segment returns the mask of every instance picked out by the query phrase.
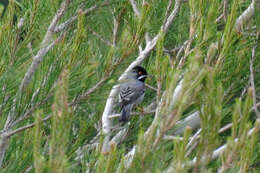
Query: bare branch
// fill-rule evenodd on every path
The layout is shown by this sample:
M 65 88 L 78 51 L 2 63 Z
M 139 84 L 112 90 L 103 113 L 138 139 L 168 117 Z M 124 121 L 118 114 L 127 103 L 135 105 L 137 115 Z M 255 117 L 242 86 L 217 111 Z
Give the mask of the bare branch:
M 6 136 L 9 137 L 10 137 L 18 133 L 30 128 L 34 127 L 36 124 L 37 123 L 33 123 L 26 125 L 22 127 L 16 129 L 10 132 L 7 132 Z M 51 115 L 49 115 L 40 121 L 44 122 L 50 119 L 51 117 Z
M 69 27 L 77 20 L 78 16 L 79 15 L 76 15 L 72 17 L 66 21 L 55 28 L 54 32 L 57 33 L 55 32 L 60 32 L 65 30 Z M 110 4 L 109 2 L 104 2 L 103 4 L 98 6 L 97 4 L 96 6 L 96 4 L 89 8 L 83 11 L 82 14 L 87 15 L 92 12 L 99 8 L 100 7 L 106 6 Z
M 215 150 L 214 151 L 211 157 L 211 160 L 214 160 L 218 158 L 226 149 L 227 148 L 227 144 L 225 144 Z M 252 135 L 254 131 L 259 131 L 260 120 L 258 119 L 257 118 L 256 125 L 256 126 L 248 131 L 247 135 L 250 136 Z M 187 166 L 192 167 L 196 164 L 197 157 L 196 159 L 196 157 L 190 162 L 189 162 Z M 236 143 L 238 142 L 238 138 L 236 138 L 234 142 Z
M 17 26 L 18 29 L 21 29 L 24 23 L 25 17 L 23 17 L 19 19 Z
M 178 14 L 180 9 L 181 4 L 181 0 L 176 0 L 175 2 L 174 9 L 169 16 L 166 21 L 165 24 L 163 24 L 161 28 L 163 30 L 161 31 L 167 32 L 173 21 L 174 21 Z
M 163 24 L 165 24 L 169 15 L 172 4 L 172 0 L 169 0 L 165 14 L 165 18 L 163 22 Z
M 250 59 L 250 80 L 252 92 L 253 100 L 253 108 L 255 112 L 257 117 L 260 118 L 260 112 L 259 112 L 257 107 L 256 104 L 257 104 L 256 101 L 256 92 L 254 78 L 254 72 L 253 65 L 255 58 L 256 54 L 255 52 L 257 45 L 257 44 L 253 47 L 252 51 L 252 55 Z
M 28 110 L 21 116 L 13 122 L 12 123 L 10 126 L 10 128 L 14 127 L 16 125 L 26 119 L 40 106 L 46 103 L 53 95 L 52 89 L 53 90 L 55 88 L 56 84 L 56 82 L 51 89 L 50 93 L 43 100 L 36 104 Z
M 42 47 L 38 52 L 33 58 L 33 60 L 29 68 L 26 73 L 22 82 L 20 86 L 20 91 L 26 87 L 29 83 L 38 66 L 41 62 L 43 59 L 43 58 L 48 52 L 61 38 L 60 36 L 56 41 L 52 41 L 53 33 L 54 35 L 54 30 L 58 22 L 65 12 L 69 4 L 70 0 L 65 0 L 61 5 L 61 6 L 57 13 L 52 20 L 51 24 L 50 24 L 46 33 L 43 40 L 42 39 L 41 47 Z
M 112 10 L 113 18 L 113 25 L 114 23 L 113 32 L 113 46 L 116 47 L 118 35 L 119 21 L 119 17 L 118 19 L 115 15 L 115 8 L 113 12 Z
M 191 138 L 189 141 L 189 142 L 186 146 L 187 153 L 185 155 L 187 158 L 189 154 L 190 156 L 190 154 L 195 147 L 193 147 L 197 145 L 196 144 L 197 139 L 199 139 L 201 131 L 201 127 Z
M 2 165 L 5 153 L 8 147 L 9 139 L 6 135 L 7 134 L 3 133 L 0 135 L 0 167 L 2 167 Z
M 141 14 L 136 4 L 135 0 L 130 0 L 130 2 L 132 6 L 134 12 L 139 19 L 141 16 Z
M 157 88 L 154 87 L 148 84 L 145 84 L 146 87 L 156 92 L 157 92 Z
M 89 27 L 87 27 L 90 32 L 97 37 L 103 42 L 109 46 L 114 46 L 112 43 L 104 38 L 99 34 L 93 30 L 88 26 Z
M 155 110 L 150 110 L 152 111 L 138 112 L 131 112 L 130 115 L 143 115 L 154 114 L 155 112 Z M 121 117 L 120 116 L 120 114 L 114 114 L 109 116 L 110 119 L 115 118 Z
M 111 75 L 108 75 L 104 77 L 97 83 L 91 88 L 89 89 L 78 97 L 78 98 L 69 104 L 69 106 L 74 106 L 80 102 L 80 100 L 87 98 L 88 96 L 94 92 L 104 84 L 105 82 Z M 111 72 L 110 74 L 112 74 Z
M 242 32 L 243 28 L 243 25 L 249 21 L 254 15 L 255 13 L 255 9 L 256 3 L 260 3 L 255 1 L 259 1 L 257 0 L 252 0 L 252 1 L 248 8 L 240 15 L 236 21 L 235 27 L 238 32 Z

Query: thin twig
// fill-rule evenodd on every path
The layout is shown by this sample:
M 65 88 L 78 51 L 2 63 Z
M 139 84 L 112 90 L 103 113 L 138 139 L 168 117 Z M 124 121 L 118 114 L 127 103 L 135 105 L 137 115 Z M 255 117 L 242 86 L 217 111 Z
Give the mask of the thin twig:
M 16 129 L 12 131 L 7 133 L 7 137 L 10 137 L 18 133 L 30 128 L 34 127 L 36 124 L 37 123 L 32 123 L 27 125 L 26 125 L 22 127 Z M 51 117 L 51 115 L 48 115 L 48 116 L 41 120 L 41 122 L 44 122 L 50 119 Z
M 196 146 L 196 142 L 199 138 L 201 131 L 201 127 L 191 138 L 186 146 L 187 153 L 186 151 L 185 157 L 188 157 L 192 151 L 195 147 L 193 146 Z
M 240 15 L 236 21 L 235 27 L 238 32 L 242 32 L 243 28 L 243 25 L 246 23 L 254 16 L 255 12 L 255 7 L 258 0 L 252 0 L 252 1 L 248 8 Z
M 99 34 L 92 29 L 88 26 L 87 25 L 88 30 L 99 39 L 103 42 L 109 46 L 114 46 L 112 43 L 104 38 Z
M 119 22 L 119 17 L 116 17 L 115 14 L 115 8 L 112 12 L 113 16 L 113 25 L 114 23 L 113 32 L 113 47 L 116 47 L 117 43 L 118 36 Z
M 85 99 L 91 94 L 94 92 L 103 85 L 106 81 L 111 75 L 107 75 L 105 76 L 98 82 L 92 87 L 82 94 L 75 100 L 68 105 L 70 106 L 74 106 L 80 102 L 81 100 Z M 110 74 L 112 74 L 111 72 Z
M 150 110 L 152 111 L 138 112 L 131 112 L 130 115 L 145 115 L 154 114 L 155 112 L 155 110 Z M 110 119 L 115 118 L 121 117 L 120 116 L 120 114 L 114 114 L 109 116 Z
M 72 17 L 63 23 L 56 27 L 54 31 L 55 33 L 60 32 L 65 30 L 69 27 L 78 19 L 78 15 L 76 15 Z M 100 5 L 96 5 L 96 4 L 89 8 L 83 11 L 81 14 L 87 15 L 99 8 L 102 7 L 106 6 L 110 4 L 109 2 L 104 2 L 104 3 Z
M 226 150 L 227 146 L 227 144 L 225 144 L 215 150 L 214 149 L 213 153 L 211 157 L 211 160 L 215 160 L 216 159 Z M 250 136 L 254 133 L 253 132 L 257 130 L 258 132 L 259 128 L 260 127 L 256 127 L 260 125 L 260 121 L 258 118 L 256 124 L 258 125 L 254 127 L 248 131 L 247 135 Z M 187 164 L 187 166 L 191 167 L 195 166 L 197 158 L 195 157 L 192 161 Z M 236 143 L 238 142 L 238 138 L 236 138 L 234 142 Z M 203 157 L 202 160 L 204 159 Z
M 135 0 L 130 0 L 130 2 L 132 6 L 134 12 L 137 16 L 139 19 L 141 16 L 141 14 L 136 4 Z
M 253 100 L 253 108 L 255 112 L 257 117 L 260 118 L 260 112 L 259 112 L 257 107 L 256 104 L 257 104 L 256 101 L 256 92 L 254 78 L 254 71 L 253 66 L 256 54 L 255 51 L 257 47 L 257 42 L 255 46 L 254 45 L 252 51 L 252 55 L 250 59 L 250 80 L 252 92 Z
M 166 24 L 161 25 L 163 26 L 161 27 L 162 31 L 167 32 L 169 28 L 177 16 L 179 12 L 181 4 L 182 3 L 181 0 L 175 0 L 175 3 L 173 11 L 171 13 L 167 19 L 165 23 Z
M 54 33 L 55 28 L 58 23 L 58 22 L 60 19 L 64 14 L 70 2 L 70 0 L 65 0 L 61 5 L 61 7 L 53 18 L 41 43 L 41 47 L 42 47 L 33 58 L 33 60 L 24 77 L 20 86 L 20 88 L 19 90 L 21 91 L 28 85 L 32 78 L 39 64 L 42 62 L 43 58 L 54 45 L 62 38 L 63 34 L 60 35 L 56 41 L 52 41 Z
M 163 22 L 163 24 L 165 24 L 169 15 L 172 4 L 172 0 L 169 0 L 165 14 L 165 18 Z
M 145 84 L 146 87 L 156 92 L 157 92 L 157 88 L 154 87 L 148 84 Z
M 46 104 L 46 101 L 47 103 L 49 99 L 52 98 L 53 94 L 53 92 L 49 92 L 51 93 L 43 100 L 38 103 L 32 107 L 21 116 L 12 123 L 10 127 L 11 128 L 15 126 L 21 122 L 26 119 L 31 115 L 32 115 L 33 112 L 39 107 L 44 104 Z

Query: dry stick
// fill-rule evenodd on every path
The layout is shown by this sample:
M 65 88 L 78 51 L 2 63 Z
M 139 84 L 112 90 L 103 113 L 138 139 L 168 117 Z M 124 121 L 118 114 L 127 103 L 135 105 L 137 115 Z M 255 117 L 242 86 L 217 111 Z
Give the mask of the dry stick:
M 148 84 L 145 84 L 146 87 L 156 92 L 157 92 L 157 88 L 154 87 Z
M 238 32 L 242 32 L 243 29 L 243 25 L 247 22 L 254 16 L 255 12 L 255 6 L 260 2 L 255 2 L 260 0 L 252 0 L 252 1 L 248 8 L 240 15 L 236 21 L 235 27 Z
M 33 123 L 26 125 L 22 127 L 21 127 L 9 132 L 7 132 L 6 136 L 9 137 L 10 137 L 18 133 L 30 128 L 34 127 L 36 124 L 37 123 Z M 43 120 L 42 118 L 41 122 L 44 122 L 50 119 L 51 117 L 51 115 L 46 116 Z
M 42 45 L 46 42 L 46 38 L 49 38 L 50 32 L 53 36 L 53 30 L 62 14 L 63 12 L 64 14 L 65 7 L 67 5 L 62 4 L 60 9 L 53 19 L 47 31 L 43 41 L 42 40 Z M 25 119 L 39 106 L 43 103 L 44 103 L 54 94 L 50 94 L 49 96 L 40 103 L 35 106 L 28 111 L 22 116 L 15 121 L 11 125 L 12 128 L 14 126 Z M 57 41 L 52 41 L 47 47 L 43 48 L 46 52 L 45 54 L 58 42 L 59 42 L 62 37 L 62 33 L 56 40 Z M 81 99 L 85 98 L 86 97 L 90 94 L 95 91 L 95 89 L 99 88 L 101 84 L 103 81 L 101 83 L 99 82 L 92 88 L 85 93 L 84 94 Z M 58 27 L 60 30 L 58 31 L 62 31 L 68 27 L 65 22 Z M 87 14 L 93 11 L 96 8 L 91 7 L 83 12 L 85 14 Z M 72 22 L 75 20 L 70 20 L 68 21 Z M 36 56 L 38 55 L 40 50 L 39 50 Z M 66 0 L 66 2 L 70 2 L 67 0 Z M 57 28 L 56 26 L 55 31 L 56 31 Z M 105 2 L 104 6 L 106 4 Z M 70 22 L 66 21 L 68 22 L 67 24 Z
M 180 48 L 177 53 L 176 57 L 176 61 L 178 61 L 180 59 L 180 61 L 178 62 L 182 62 L 183 60 L 182 59 L 184 58 L 179 59 L 181 58 L 180 57 L 182 52 L 183 52 L 187 45 L 189 41 L 190 40 L 186 40 Z M 183 57 L 184 57 L 184 56 L 183 55 Z
M 53 94 L 53 92 L 49 92 L 51 93 L 43 100 L 38 103 L 34 106 L 32 107 L 21 116 L 19 116 L 19 118 L 14 121 L 11 125 L 10 128 L 12 128 L 19 123 L 26 119 L 39 107 L 44 104 L 51 98 L 52 98 Z M 55 88 L 54 86 L 53 88 Z
M 53 96 L 53 92 L 50 93 L 46 98 L 39 103 L 37 104 L 28 111 L 22 116 L 20 116 L 17 120 L 13 122 L 11 127 L 13 127 L 30 116 L 39 106 L 45 103 Z M 105 78 L 104 78 L 99 81 L 99 82 L 89 89 L 76 100 L 76 101 L 69 103 L 69 106 L 75 106 L 81 99 L 85 99 L 88 96 L 94 92 L 104 84 Z M 13 135 L 18 132 L 20 132 L 26 129 L 34 126 L 33 123 L 31 125 L 27 125 L 23 127 L 21 127 L 17 129 L 12 131 L 13 132 L 9 132 L 6 134 L 11 134 L 7 136 L 9 137 Z M 44 121 L 48 120 L 51 116 L 51 115 L 46 117 L 42 120 Z M 29 126 L 31 127 L 26 127 Z M 54 86 L 53 88 L 55 88 Z M 18 130 L 19 129 L 21 130 Z
M 167 32 L 169 28 L 173 22 L 174 20 L 177 16 L 179 12 L 181 4 L 181 0 L 176 0 L 175 3 L 174 8 L 172 12 L 168 18 L 167 19 L 164 25 L 162 25 L 161 29 L 163 30 L 161 31 Z
M 55 28 L 54 32 L 57 33 L 55 32 L 60 32 L 68 28 L 69 27 L 77 20 L 78 16 L 79 15 L 76 15 L 72 17 L 66 21 Z M 101 7 L 106 6 L 110 4 L 109 2 L 105 2 L 99 6 L 97 5 L 96 4 L 89 8 L 83 11 L 81 14 L 87 15 L 97 9 Z
M 112 11 L 113 19 L 113 25 L 114 23 L 113 32 L 113 47 L 116 47 L 117 43 L 118 35 L 119 21 L 119 17 L 116 17 L 115 14 L 116 10 L 115 9 Z
M 102 117 L 102 128 L 103 132 L 105 135 L 104 144 L 103 142 L 102 153 L 106 153 L 110 151 L 110 147 L 109 143 L 112 123 L 108 116 L 112 113 L 114 104 L 115 104 L 115 98 L 117 97 L 119 90 L 119 85 L 115 85 L 112 89 L 107 100 L 105 108 Z M 158 39 L 160 33 L 158 33 L 151 41 L 147 42 L 145 49 L 141 51 L 135 61 L 132 62 L 125 71 L 120 77 L 119 80 L 120 80 L 124 79 L 127 73 L 134 67 L 141 64 L 147 57 L 150 52 L 154 49 Z M 160 27 L 163 32 L 167 32 L 170 26 L 176 17 L 179 11 L 180 7 L 180 0 L 176 0 L 174 9 L 168 18 L 165 24 Z M 130 1 L 133 2 L 135 1 Z
M 130 2 L 134 12 L 137 16 L 139 19 L 141 16 L 141 14 L 136 4 L 135 0 L 130 0 Z
M 89 31 L 103 42 L 109 46 L 111 46 L 112 48 L 113 44 L 112 43 L 104 38 L 99 34 L 93 30 L 88 26 L 89 27 L 87 27 Z
M 51 42 L 50 44 L 43 48 L 39 50 L 36 56 L 35 56 L 33 61 L 31 65 L 27 71 L 21 84 L 19 89 L 19 93 L 21 93 L 24 87 L 26 87 L 31 79 L 33 75 L 42 59 L 47 53 L 56 43 L 60 41 L 63 35 L 62 33 L 56 40 Z M 9 113 L 7 119 L 5 123 L 4 129 L 7 130 L 7 129 L 12 127 L 13 126 L 12 123 L 13 113 L 15 112 L 15 108 L 17 99 L 16 96 L 13 100 L 11 111 Z M 40 59 L 37 58 L 41 58 L 41 60 Z
M 190 140 L 186 146 L 187 154 L 186 152 L 185 157 L 189 157 L 188 156 L 192 151 L 195 147 L 193 146 L 196 146 L 196 142 L 199 137 L 201 132 L 201 127 L 191 138 Z
M 169 3 L 168 3 L 165 15 L 165 18 L 163 24 L 165 24 L 168 17 L 170 13 L 170 11 L 172 4 L 172 0 L 169 0 Z
M 228 7 L 228 0 L 224 0 L 223 5 L 223 16 L 225 23 L 227 21 Z
M 218 158 L 226 149 L 227 148 L 227 144 L 225 144 L 213 151 L 211 158 L 211 160 L 214 160 Z M 249 130 L 247 134 L 249 136 L 251 136 L 252 135 L 254 131 L 259 131 L 260 119 L 257 119 L 255 125 L 256 123 L 256 126 Z M 191 161 L 190 161 L 187 163 L 183 164 L 183 167 L 187 167 L 186 166 L 190 168 L 195 166 L 197 159 L 197 157 L 196 157 Z M 174 168 L 172 166 L 168 167 L 166 171 L 163 172 L 169 172 L 168 170 L 172 170 L 170 172 L 174 172 Z M 238 138 L 236 138 L 235 141 L 236 144 L 238 142 Z M 204 159 L 206 158 L 202 158 L 202 162 L 203 160 Z
M 218 130 L 218 132 L 219 134 L 224 132 L 230 129 L 231 128 L 232 128 L 233 123 L 228 123 L 230 124 L 227 124 L 223 127 Z M 187 154 L 188 153 L 190 153 L 185 155 L 188 156 L 192 151 L 193 150 L 196 148 L 190 147 L 193 149 L 188 150 Z M 254 110 L 254 105 L 250 110 L 250 112 Z M 260 103 L 259 103 L 255 105 L 257 106 L 256 107 L 260 106 Z M 198 140 L 200 137 L 201 136 L 197 136 L 196 139 Z M 195 133 L 194 137 L 196 135 Z M 196 118 L 195 116 L 194 119 Z M 195 143 L 194 145 L 196 145 Z M 198 115 L 199 117 L 199 114 Z M 240 122 L 240 119 L 239 120 Z
M 254 79 L 254 72 L 253 65 L 255 58 L 256 54 L 255 51 L 257 46 L 257 42 L 256 44 L 253 48 L 252 51 L 252 55 L 250 59 L 250 79 L 252 91 L 253 101 L 253 108 L 255 112 L 257 117 L 260 118 L 260 114 L 256 105 L 256 93 Z
M 225 150 L 227 148 L 227 144 L 225 144 L 215 150 L 213 152 L 212 157 L 211 155 L 211 160 L 214 160 L 218 158 Z M 250 136 L 252 135 L 254 131 L 258 131 L 259 129 L 260 119 L 257 119 L 256 121 L 256 125 L 258 125 L 254 127 L 248 131 L 247 135 Z M 187 164 L 187 166 L 191 167 L 195 166 L 197 158 L 195 157 L 192 161 Z M 236 144 L 238 142 L 238 138 L 236 138 L 235 141 Z
M 112 11 L 113 17 L 114 26 L 113 31 L 113 37 L 112 42 L 109 41 L 104 38 L 99 34 L 89 27 L 89 26 L 87 27 L 89 31 L 103 42 L 109 46 L 114 47 L 116 47 L 117 38 L 118 36 L 119 20 L 120 19 L 116 18 L 115 13 L 115 11 Z
M 3 108 L 4 108 L 8 101 L 10 97 L 11 96 L 5 95 L 3 99 L 2 101 L 1 99 L 0 110 L 0 117 L 2 114 Z M 6 93 L 6 87 L 7 89 L 6 84 L 4 84 L 2 88 L 2 92 L 1 90 L 2 93 Z
M 38 51 L 37 55 L 33 57 L 33 60 L 22 81 L 18 92 L 21 93 L 24 88 L 28 85 L 32 78 L 32 77 L 43 58 L 47 53 L 54 45 L 57 41 L 52 41 L 52 37 L 54 33 L 54 30 L 58 22 L 64 13 L 70 1 L 69 0 L 65 0 L 61 5 L 61 6 L 57 13 L 54 17 L 50 25 L 49 26 L 47 31 L 41 44 L 42 48 Z M 6 150 L 8 147 L 9 138 L 10 137 L 6 136 L 6 132 L 10 131 L 12 125 L 13 113 L 15 111 L 16 99 L 16 97 L 13 101 L 13 104 L 11 110 L 8 115 L 7 119 L 5 123 L 3 131 L 4 131 L 0 136 L 0 168 L 2 165 L 3 161 Z
M 70 0 L 65 0 L 61 5 L 61 6 L 57 13 L 54 17 L 50 25 L 49 26 L 47 31 L 41 44 L 41 48 L 36 55 L 36 56 L 33 57 L 33 61 L 30 66 L 26 73 L 22 82 L 20 86 L 20 91 L 28 85 L 32 78 L 32 77 L 36 70 L 38 66 L 41 62 L 43 59 L 43 58 L 48 52 L 55 44 L 57 42 L 53 41 L 52 41 L 54 33 L 54 30 L 58 22 L 65 12 L 69 4 Z
M 186 152 L 185 157 L 188 157 L 191 153 L 196 147 L 198 143 L 199 137 L 200 139 L 200 134 L 197 135 L 197 133 L 200 133 L 201 129 L 192 137 L 192 138 L 186 148 L 187 150 L 187 154 Z M 230 123 L 226 125 L 220 129 L 219 130 L 218 132 L 219 134 L 222 133 L 227 130 L 231 128 L 232 127 L 232 123 Z M 194 139 L 193 141 L 191 140 Z
M 69 104 L 69 106 L 74 106 L 80 102 L 82 100 L 86 98 L 96 90 L 102 86 L 111 75 L 107 75 L 105 76 L 98 82 L 92 87 L 85 92 L 78 97 L 80 98 L 78 98 Z

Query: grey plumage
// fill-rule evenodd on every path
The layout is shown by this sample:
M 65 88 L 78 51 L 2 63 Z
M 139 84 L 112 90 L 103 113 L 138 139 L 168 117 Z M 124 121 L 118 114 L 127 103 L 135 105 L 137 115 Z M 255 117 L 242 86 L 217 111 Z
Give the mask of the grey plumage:
M 145 92 L 145 86 L 144 81 L 147 75 L 146 71 L 143 72 L 145 73 L 137 73 L 140 72 L 134 69 L 136 68 L 133 68 L 133 71 L 128 74 L 128 76 L 125 82 L 120 85 L 119 102 L 119 103 L 121 106 L 120 118 L 119 121 L 124 121 L 122 122 L 128 121 L 130 115 L 131 109 L 132 111 L 133 106 L 139 104 L 143 100 Z

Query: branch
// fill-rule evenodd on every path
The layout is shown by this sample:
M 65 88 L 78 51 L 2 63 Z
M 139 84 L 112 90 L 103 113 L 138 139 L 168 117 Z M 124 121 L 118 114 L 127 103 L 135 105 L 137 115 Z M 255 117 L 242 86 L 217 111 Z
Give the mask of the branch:
M 175 2 L 174 9 L 170 15 L 167 19 L 165 23 L 166 24 L 163 24 L 161 28 L 163 30 L 161 31 L 167 32 L 169 28 L 177 16 L 179 12 L 182 1 L 180 0 L 175 0 Z
M 111 42 L 103 38 L 103 37 L 93 30 L 88 26 L 89 27 L 87 27 L 89 31 L 103 42 L 107 44 L 109 46 L 114 46 Z
M 53 93 L 54 92 L 50 91 L 50 94 L 44 99 L 37 104 L 32 107 L 21 116 L 19 116 L 19 118 L 14 121 L 10 126 L 10 128 L 14 127 L 16 125 L 26 119 L 40 106 L 47 103 L 47 102 L 51 97 L 52 99 Z M 51 90 L 53 90 L 55 88 L 56 84 L 55 83 Z
M 134 12 L 139 19 L 141 16 L 141 14 L 136 4 L 135 0 L 130 0 L 130 2 L 132 6 Z
M 6 137 L 5 133 L 2 133 L 0 136 L 0 167 L 2 167 L 2 165 L 5 153 L 8 147 L 9 139 L 10 138 Z
M 163 24 L 167 23 L 166 22 L 167 17 L 168 18 L 172 4 L 172 0 L 169 0 L 165 14 L 165 20 L 164 18 Z
M 255 51 L 258 44 L 256 43 L 257 44 L 253 47 L 252 51 L 252 55 L 250 59 L 250 80 L 252 92 L 253 102 L 253 108 L 255 112 L 257 117 L 260 118 L 260 114 L 259 112 L 256 103 L 257 105 L 256 100 L 256 92 L 254 80 L 254 72 L 253 65 L 255 58 L 256 54 Z
M 145 115 L 154 114 L 155 112 L 155 110 L 150 110 L 152 111 L 138 112 L 131 112 L 130 114 L 131 116 L 136 115 Z M 109 118 L 111 119 L 120 117 L 120 114 L 112 114 L 114 115 L 110 115 Z
M 34 127 L 36 124 L 37 123 L 33 123 L 26 125 L 22 127 L 16 129 L 12 131 L 7 133 L 6 136 L 9 137 L 10 137 L 18 133 L 30 128 Z M 51 115 L 48 115 L 48 116 L 41 120 L 41 122 L 44 122 L 50 119 L 51 117 Z
M 157 88 L 154 87 L 148 84 L 145 84 L 146 87 L 156 92 L 157 92 Z
M 119 17 L 118 19 L 115 15 L 115 8 L 113 12 L 112 10 L 113 18 L 113 25 L 114 23 L 113 32 L 113 47 L 116 47 L 117 43 L 118 34 L 119 22 Z
M 238 32 L 242 32 L 243 29 L 243 25 L 247 22 L 254 16 L 255 12 L 255 6 L 260 2 L 255 2 L 260 0 L 252 0 L 252 1 L 248 8 L 240 15 L 236 21 L 235 27 Z
M 61 35 L 56 41 L 52 41 L 52 38 L 54 34 L 54 30 L 58 22 L 65 12 L 69 4 L 70 0 L 65 0 L 61 5 L 61 7 L 53 18 L 51 24 L 50 24 L 42 42 L 41 45 L 42 48 L 37 52 L 36 56 L 33 57 L 33 60 L 29 68 L 26 73 L 22 82 L 20 86 L 20 91 L 26 87 L 29 83 L 39 64 L 40 64 L 43 59 L 43 58 L 48 52 L 61 38 Z
M 63 23 L 56 27 L 54 31 L 55 33 L 63 31 L 69 27 L 77 20 L 78 16 L 79 15 L 76 15 L 72 17 Z M 103 4 L 99 6 L 97 5 L 96 4 L 89 8 L 83 11 L 82 14 L 87 15 L 95 10 L 100 7 L 106 6 L 110 4 L 109 2 L 104 2 Z
M 69 104 L 69 106 L 74 106 L 80 102 L 82 100 L 86 98 L 91 94 L 94 92 L 104 84 L 106 80 L 110 77 L 112 73 L 109 73 L 111 74 L 104 77 L 97 83 L 91 88 L 89 89 L 78 97 L 78 98 Z
M 227 146 L 227 144 L 225 144 L 215 150 L 214 149 L 213 153 L 211 157 L 211 160 L 215 160 L 216 159 L 226 150 Z M 259 131 L 260 121 L 260 119 L 257 119 L 256 122 L 255 127 L 254 127 L 248 131 L 247 135 L 250 136 L 256 131 L 257 132 Z M 191 167 L 195 166 L 197 158 L 195 157 L 192 161 L 187 164 L 187 166 Z M 238 142 L 238 138 L 236 138 L 234 142 L 236 143 Z M 202 159 L 203 161 L 203 158 Z

